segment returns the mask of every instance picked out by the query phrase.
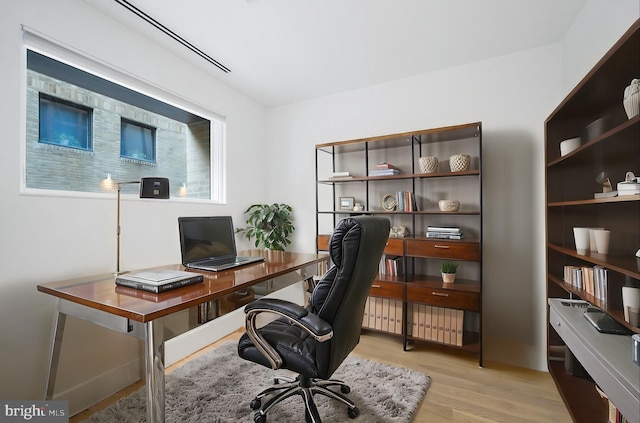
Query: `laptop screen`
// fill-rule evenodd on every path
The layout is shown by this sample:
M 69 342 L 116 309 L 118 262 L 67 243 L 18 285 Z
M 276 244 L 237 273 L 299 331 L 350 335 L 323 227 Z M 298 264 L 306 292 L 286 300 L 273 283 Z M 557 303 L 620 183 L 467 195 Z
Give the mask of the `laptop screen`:
M 231 216 L 212 216 L 208 217 L 178 217 L 182 258 L 183 264 L 190 263 L 209 258 L 221 258 L 234 257 L 237 255 L 235 243 L 235 235 Z

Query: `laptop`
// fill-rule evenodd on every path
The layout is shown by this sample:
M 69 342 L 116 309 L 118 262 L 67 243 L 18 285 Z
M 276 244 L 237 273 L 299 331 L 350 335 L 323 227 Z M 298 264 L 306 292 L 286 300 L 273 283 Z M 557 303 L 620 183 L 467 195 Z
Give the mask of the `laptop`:
M 221 271 L 265 260 L 264 258 L 251 256 L 243 257 L 237 255 L 235 240 L 235 234 L 231 216 L 210 216 L 208 217 L 179 217 L 178 221 L 182 260 L 182 264 L 187 268 L 210 271 Z

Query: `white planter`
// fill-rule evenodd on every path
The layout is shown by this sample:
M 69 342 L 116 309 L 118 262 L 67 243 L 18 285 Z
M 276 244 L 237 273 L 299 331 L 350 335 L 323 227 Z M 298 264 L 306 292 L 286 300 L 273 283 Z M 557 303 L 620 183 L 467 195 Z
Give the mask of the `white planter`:
M 454 283 L 456 277 L 456 273 L 441 273 L 443 282 L 446 283 Z

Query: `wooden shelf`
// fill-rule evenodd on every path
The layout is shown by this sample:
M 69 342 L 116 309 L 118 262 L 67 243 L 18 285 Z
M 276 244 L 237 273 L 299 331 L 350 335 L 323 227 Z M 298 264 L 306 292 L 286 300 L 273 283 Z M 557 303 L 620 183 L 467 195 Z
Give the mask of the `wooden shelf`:
M 547 267 L 546 288 L 549 305 L 548 368 L 575 422 L 604 423 L 608 421 L 608 404 L 595 390 L 596 383 L 608 396 L 610 401 L 628 413 L 626 417 L 637 421 L 639 405 L 637 379 L 629 383 L 629 374 L 639 371 L 629 358 L 631 338 L 624 335 L 602 336 L 585 321 L 582 311 L 567 314 L 562 302 L 554 299 L 576 296 L 601 310 L 633 332 L 640 333 L 640 329 L 625 322 L 622 307 L 622 286 L 634 279 L 640 283 L 640 259 L 634 257 L 640 237 L 640 195 L 593 198 L 601 188 L 595 181 L 596 176 L 605 171 L 615 190 L 618 182 L 623 181 L 627 171 L 637 172 L 640 164 L 640 115 L 628 119 L 622 104 L 621 94 L 629 83 L 640 74 L 640 21 L 638 19 L 545 120 L 546 250 Z M 601 266 L 607 270 L 606 302 L 564 280 L 564 266 Z M 573 227 L 606 228 L 612 232 L 608 256 L 592 252 L 578 253 L 574 248 Z M 595 382 L 570 375 L 556 355 L 564 347 L 572 351 Z M 584 137 L 588 125 L 596 120 L 607 117 L 612 125 L 604 132 L 590 139 Z M 583 145 L 561 157 L 559 146 L 562 140 L 582 136 Z
M 614 271 L 636 279 L 640 279 L 640 271 L 638 268 L 638 262 L 637 258 L 633 256 L 623 257 L 612 256 L 600 254 L 593 252 L 587 252 L 583 254 L 578 253 L 576 250 L 563 247 L 549 243 L 548 248 L 559 252 L 567 256 L 574 257 L 590 263 L 596 265 L 602 266 Z
M 378 275 L 369 298 L 384 299 L 390 302 L 400 300 L 403 305 L 413 302 L 449 310 L 463 311 L 474 316 L 468 320 L 472 330 L 466 334 L 464 350 L 476 353 L 482 366 L 482 315 L 481 311 L 482 285 L 482 183 L 481 179 L 482 123 L 475 122 L 467 124 L 321 144 L 316 145 L 316 234 L 331 231 L 326 226 L 320 228 L 320 219 L 325 226 L 331 220 L 334 227 L 338 219 L 346 216 L 368 214 L 388 217 L 394 225 L 405 226 L 411 235 L 404 238 L 390 238 L 385 255 L 402 257 L 404 276 Z M 381 198 L 399 191 L 411 192 L 419 211 L 390 211 L 382 209 Z M 459 274 L 454 284 L 443 284 L 440 276 L 428 276 L 442 260 L 460 260 L 462 268 L 466 267 L 464 278 Z M 462 229 L 463 240 L 425 238 L 425 231 L 429 225 L 447 226 L 456 225 Z M 466 154 L 472 158 L 469 171 L 451 172 L 448 160 L 453 154 Z M 440 161 L 439 170 L 434 173 L 419 173 L 420 156 L 438 155 Z M 437 208 L 437 203 L 446 193 L 456 196 L 461 204 L 458 212 L 443 212 Z M 375 164 L 388 162 L 403 173 L 387 176 L 367 176 Z M 341 197 L 352 197 L 364 206 L 365 211 L 334 210 Z M 347 172 L 354 176 L 342 179 L 327 179 L 336 170 Z M 402 336 L 405 350 L 411 329 L 404 324 Z M 326 237 L 319 235 L 318 248 L 328 248 Z
M 602 204 L 626 202 L 640 202 L 640 195 L 627 195 L 623 196 L 619 196 L 603 198 L 595 199 L 596 198 L 581 200 L 565 201 L 548 203 L 546 207 L 565 207 L 586 205 L 595 204 Z

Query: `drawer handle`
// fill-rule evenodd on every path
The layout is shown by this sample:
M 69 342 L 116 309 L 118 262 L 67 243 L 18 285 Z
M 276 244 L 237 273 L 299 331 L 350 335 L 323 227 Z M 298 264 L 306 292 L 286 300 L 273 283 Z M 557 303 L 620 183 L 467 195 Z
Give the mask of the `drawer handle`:
M 435 292 L 432 292 L 432 295 L 436 296 L 447 297 L 450 295 L 446 293 Z
M 374 284 L 370 287 L 375 288 L 381 288 L 381 285 Z
M 562 325 L 560 324 L 562 323 L 558 322 L 557 321 L 556 326 L 560 327 Z
M 447 245 L 441 245 L 435 244 L 434 247 L 437 248 L 448 249 L 451 248 Z

